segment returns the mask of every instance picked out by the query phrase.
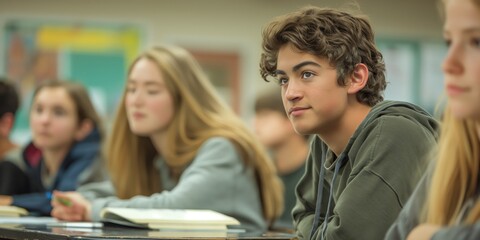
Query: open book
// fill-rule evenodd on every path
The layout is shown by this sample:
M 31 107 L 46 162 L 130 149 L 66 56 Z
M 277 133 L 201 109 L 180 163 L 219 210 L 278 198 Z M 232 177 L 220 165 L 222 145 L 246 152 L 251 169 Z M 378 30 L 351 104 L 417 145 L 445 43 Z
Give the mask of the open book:
M 17 217 L 24 216 L 28 214 L 28 212 L 26 209 L 14 206 L 0 206 L 0 216 L 7 217 Z
M 127 226 L 154 229 L 171 230 L 182 230 L 205 231 L 223 231 L 227 230 L 227 225 L 240 225 L 240 222 L 234 218 L 211 210 L 176 209 L 148 209 L 126 208 L 119 208 L 107 207 L 102 210 L 100 214 L 103 222 L 108 222 Z

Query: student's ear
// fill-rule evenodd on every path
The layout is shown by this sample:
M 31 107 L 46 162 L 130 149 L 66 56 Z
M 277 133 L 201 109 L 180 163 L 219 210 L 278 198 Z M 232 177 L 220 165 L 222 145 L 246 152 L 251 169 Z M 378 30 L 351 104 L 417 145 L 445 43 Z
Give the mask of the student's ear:
M 6 113 L 1 117 L 0 118 L 0 136 L 3 137 L 8 138 L 9 135 L 13 126 L 15 119 L 13 114 L 11 113 Z
M 358 92 L 365 87 L 366 83 L 367 84 L 369 73 L 368 67 L 365 64 L 361 63 L 355 65 L 355 67 L 352 74 L 351 74 L 349 83 L 348 84 L 348 93 L 354 94 Z
M 93 122 L 91 120 L 87 119 L 84 119 L 80 124 L 75 134 L 75 140 L 80 141 L 82 140 L 93 130 L 94 126 Z

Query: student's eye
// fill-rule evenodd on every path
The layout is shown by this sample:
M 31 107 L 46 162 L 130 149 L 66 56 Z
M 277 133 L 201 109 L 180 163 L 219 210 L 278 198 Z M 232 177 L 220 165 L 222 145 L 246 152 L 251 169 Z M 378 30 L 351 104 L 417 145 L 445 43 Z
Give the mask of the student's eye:
M 37 106 L 33 107 L 33 112 L 37 113 L 41 113 L 43 110 L 44 109 L 40 106 Z
M 147 94 L 152 95 L 158 94 L 160 91 L 157 89 L 149 89 L 148 91 L 147 89 Z
M 313 77 L 315 75 L 311 72 L 303 72 L 302 74 L 302 78 L 305 79 Z
M 53 112 L 55 116 L 62 116 L 66 114 L 64 113 L 66 113 L 64 109 L 60 108 L 55 108 Z
M 126 92 L 131 93 L 135 92 L 135 87 L 129 86 L 126 88 Z
M 449 39 L 445 38 L 444 41 L 446 46 L 449 47 L 450 47 L 452 41 L 450 40 L 452 39 Z
M 280 86 L 282 86 L 288 83 L 288 78 L 287 78 L 283 76 L 278 76 L 275 78 L 277 82 Z
M 472 38 L 470 42 L 472 46 L 473 45 L 475 47 L 480 47 L 480 38 Z

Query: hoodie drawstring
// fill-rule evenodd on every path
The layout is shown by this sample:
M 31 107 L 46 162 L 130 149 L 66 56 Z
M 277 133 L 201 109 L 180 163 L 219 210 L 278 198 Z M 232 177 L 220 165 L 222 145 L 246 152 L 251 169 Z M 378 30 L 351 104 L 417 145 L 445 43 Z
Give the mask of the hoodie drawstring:
M 335 164 L 335 169 L 330 188 L 328 200 L 326 214 L 322 228 L 320 233 L 321 239 L 324 239 L 326 228 L 330 214 L 331 204 L 333 197 L 333 187 L 335 182 L 336 176 L 337 176 L 341 166 L 343 166 L 344 159 L 347 157 L 342 153 L 339 158 Z M 322 165 L 320 172 L 320 175 L 318 189 L 317 199 L 316 203 L 315 212 L 314 222 L 311 230 L 309 239 L 311 239 L 314 235 L 315 230 L 318 228 L 320 215 L 320 211 L 322 202 L 325 169 Z
M 311 230 L 310 235 L 308 239 L 311 239 L 313 236 L 315 231 L 318 227 L 319 223 L 320 212 L 320 208 L 322 204 L 323 191 L 324 179 L 325 171 L 323 166 L 322 164 L 321 166 L 319 178 L 319 182 L 317 192 L 317 199 L 315 207 L 315 211 L 314 220 Z M 325 150 L 322 144 L 322 152 Z M 325 159 L 322 159 L 322 163 L 323 165 L 323 163 Z M 326 156 L 324 155 L 322 154 L 322 156 Z

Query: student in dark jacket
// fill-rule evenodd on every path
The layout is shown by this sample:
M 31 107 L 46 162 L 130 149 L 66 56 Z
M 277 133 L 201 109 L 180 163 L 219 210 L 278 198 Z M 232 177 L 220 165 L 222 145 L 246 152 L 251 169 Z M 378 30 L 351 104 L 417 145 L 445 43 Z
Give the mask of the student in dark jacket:
M 29 186 L 28 191 L 23 194 L 7 196 L 0 196 L 0 205 L 11 205 L 25 208 L 33 214 L 49 215 L 52 208 L 50 203 L 52 190 L 70 191 L 74 190 L 79 186 L 86 183 L 104 180 L 103 172 L 101 171 L 100 154 L 101 140 L 100 121 L 86 90 L 81 84 L 70 81 L 49 81 L 40 85 L 34 92 L 32 106 L 30 112 L 30 123 L 33 141 L 23 150 L 24 170 L 28 178 Z M 11 183 L 13 186 L 18 179 L 11 179 Z
M 27 187 L 26 177 L 17 179 L 15 186 L 10 185 L 8 180 L 25 174 L 24 172 L 18 169 L 16 162 L 18 162 L 21 155 L 21 147 L 14 142 L 10 137 L 10 134 L 13 128 L 15 120 L 15 116 L 20 104 L 19 96 L 14 84 L 9 79 L 0 78 L 0 154 L 0 194 L 14 194 L 26 191 Z

